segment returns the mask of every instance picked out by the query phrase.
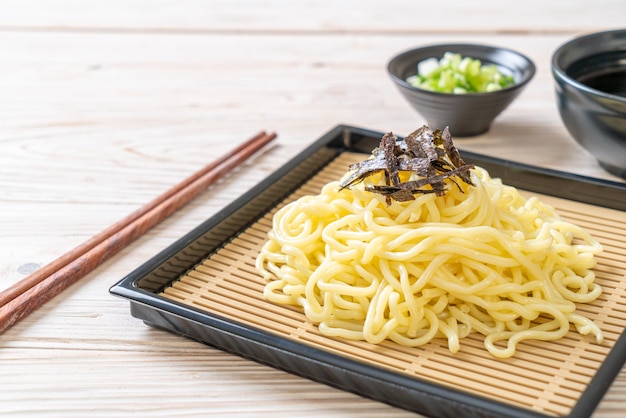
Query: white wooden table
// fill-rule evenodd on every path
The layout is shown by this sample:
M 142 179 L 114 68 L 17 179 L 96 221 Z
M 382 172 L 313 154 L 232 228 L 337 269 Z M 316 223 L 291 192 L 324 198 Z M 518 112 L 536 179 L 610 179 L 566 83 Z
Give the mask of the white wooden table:
M 230 202 L 331 128 L 341 123 L 405 135 L 424 122 L 402 99 L 386 74 L 386 62 L 394 53 L 419 45 L 443 42 L 478 42 L 510 47 L 529 55 L 537 64 L 537 75 L 518 100 L 500 116 L 486 135 L 456 142 L 459 148 L 542 166 L 614 180 L 570 137 L 558 118 L 549 59 L 556 47 L 577 34 L 617 28 L 626 24 L 625 0 L 508 2 L 491 0 L 427 2 L 346 0 L 331 2 L 251 0 L 125 0 L 0 0 L 0 289 L 4 289 L 92 236 L 260 130 L 276 131 L 280 136 L 276 144 L 27 318 L 0 336 L 0 415 L 10 417 L 159 417 L 226 416 L 407 417 L 416 415 L 276 370 L 146 326 L 130 316 L 127 302 L 108 295 L 109 287 L 142 263 Z M 626 371 L 622 371 L 593 417 L 626 417 Z

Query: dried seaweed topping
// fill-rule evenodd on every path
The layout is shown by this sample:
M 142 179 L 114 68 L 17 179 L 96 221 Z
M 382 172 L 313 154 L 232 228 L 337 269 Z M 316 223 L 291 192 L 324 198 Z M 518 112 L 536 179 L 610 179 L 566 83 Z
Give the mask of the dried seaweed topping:
M 353 164 L 349 168 L 350 172 L 340 185 L 341 189 L 348 188 L 359 183 L 369 176 L 380 173 L 384 176 L 384 185 L 367 185 L 364 190 L 385 195 L 389 204 L 392 198 L 397 201 L 407 201 L 415 199 L 414 194 L 435 193 L 439 196 L 445 195 L 446 188 L 444 180 L 448 179 L 462 190 L 456 181 L 455 176 L 470 185 L 474 185 L 469 172 L 474 166 L 464 162 L 454 145 L 448 127 L 443 130 L 431 130 L 428 126 L 423 126 L 403 139 L 399 139 L 390 132 L 383 136 L 378 147 L 372 151 L 372 156 L 366 160 Z M 410 180 L 402 181 L 403 177 Z

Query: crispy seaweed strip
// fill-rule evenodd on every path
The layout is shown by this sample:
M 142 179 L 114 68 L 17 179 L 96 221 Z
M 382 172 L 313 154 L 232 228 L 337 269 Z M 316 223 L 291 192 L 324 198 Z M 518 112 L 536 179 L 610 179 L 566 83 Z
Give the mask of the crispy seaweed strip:
M 453 144 L 452 137 L 447 126 L 442 133 L 443 143 L 444 149 L 446 153 L 450 159 L 453 165 L 457 167 L 461 166 L 465 164 L 461 157 L 459 152 Z M 469 171 L 461 171 L 458 175 L 463 181 L 469 184 L 472 184 L 472 182 L 469 175 Z
M 443 130 L 432 130 L 426 126 L 422 126 L 405 138 L 400 140 L 390 132 L 383 136 L 378 147 L 374 149 L 370 158 L 350 166 L 350 173 L 341 183 L 340 188 L 348 188 L 362 181 L 369 176 L 383 172 L 385 185 L 368 185 L 365 190 L 381 194 L 385 196 L 389 204 L 392 198 L 397 201 L 404 201 L 413 200 L 415 194 L 434 193 L 441 196 L 445 194 L 446 188 L 444 180 L 448 179 L 461 189 L 454 177 L 458 177 L 467 184 L 473 185 L 469 172 L 474 166 L 464 162 L 454 145 L 448 127 Z M 411 173 L 410 180 L 403 182 L 401 178 L 401 172 Z
M 429 189 L 421 189 L 426 185 L 441 184 L 444 179 L 454 176 L 460 176 L 460 173 L 464 173 L 474 167 L 470 164 L 467 164 L 460 167 L 455 168 L 449 171 L 428 178 L 424 178 L 405 182 L 395 186 L 376 185 L 366 186 L 365 190 L 372 191 L 385 195 L 394 195 L 402 191 L 410 192 L 411 194 L 428 193 L 438 193 L 445 190 L 435 188 Z M 403 201 L 405 200 L 395 199 L 399 201 Z

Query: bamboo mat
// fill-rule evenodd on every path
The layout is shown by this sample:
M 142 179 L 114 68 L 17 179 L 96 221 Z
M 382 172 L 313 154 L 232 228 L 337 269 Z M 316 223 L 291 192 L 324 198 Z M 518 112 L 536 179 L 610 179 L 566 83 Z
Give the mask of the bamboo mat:
M 530 341 L 520 344 L 514 357 L 505 360 L 493 358 L 484 348 L 482 336 L 474 333 L 461 340 L 461 350 L 454 355 L 450 353 L 444 339 L 434 341 L 422 347 L 414 348 L 404 347 L 389 341 L 378 345 L 325 337 L 305 317 L 298 308 L 275 305 L 265 300 L 262 293 L 265 282 L 255 270 L 255 260 L 271 226 L 271 219 L 277 207 L 164 291 L 164 296 L 189 306 L 215 314 L 309 345 L 410 376 L 552 416 L 568 415 L 626 326 L 626 213 L 542 195 L 542 200 L 553 205 L 564 218 L 585 228 L 603 244 L 604 252 L 598 256 L 597 281 L 604 289 L 602 296 L 593 303 L 579 306 L 579 312 L 596 321 L 603 331 L 605 342 L 600 346 L 591 337 L 572 332 L 560 340 L 552 342 Z M 317 194 L 324 184 L 341 178 L 349 164 L 361 160 L 364 154 L 344 153 L 289 197 L 282 204 L 307 194 Z

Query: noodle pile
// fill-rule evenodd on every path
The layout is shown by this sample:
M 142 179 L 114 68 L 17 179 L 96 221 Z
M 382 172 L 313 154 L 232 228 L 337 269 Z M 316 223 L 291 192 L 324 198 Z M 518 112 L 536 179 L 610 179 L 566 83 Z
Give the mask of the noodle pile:
M 599 243 L 580 227 L 561 219 L 554 209 L 534 197 L 526 199 L 515 189 L 490 176 L 486 170 L 476 166 L 470 173 L 474 186 L 446 179 L 446 194 L 423 193 L 408 201 L 392 201 L 364 189 L 383 182 L 382 175 L 376 175 L 349 189 L 342 189 L 337 181 L 324 186 L 319 195 L 302 197 L 284 206 L 274 215 L 269 237 L 257 259 L 257 268 L 266 279 L 264 297 L 275 303 L 301 306 L 307 318 L 318 326 L 322 335 L 379 343 L 387 339 L 406 346 L 421 346 L 437 338 L 445 338 L 450 352 L 457 353 L 462 339 L 474 331 L 484 335 L 484 346 L 494 357 L 504 358 L 513 356 L 517 346 L 523 340 L 555 340 L 567 335 L 571 324 L 582 335 L 591 334 L 601 344 L 602 332 L 595 323 L 576 312 L 576 303 L 592 302 L 601 294 L 601 287 L 594 282 L 595 255 L 602 249 Z

